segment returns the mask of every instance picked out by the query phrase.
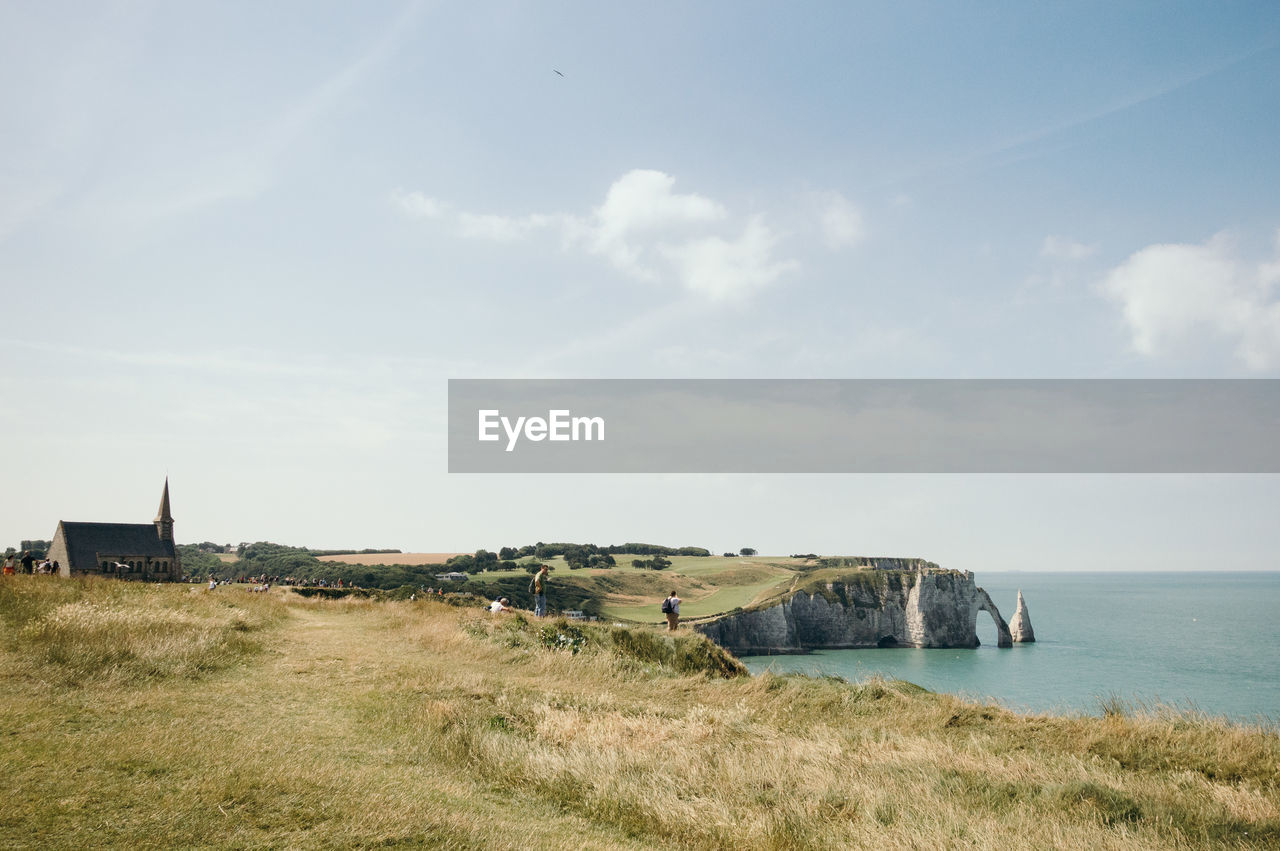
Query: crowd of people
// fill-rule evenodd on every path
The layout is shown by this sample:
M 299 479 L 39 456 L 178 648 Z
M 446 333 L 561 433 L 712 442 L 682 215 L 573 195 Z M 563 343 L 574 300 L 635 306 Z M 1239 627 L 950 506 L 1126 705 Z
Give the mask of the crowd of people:
M 45 558 L 39 560 L 38 567 L 36 563 L 38 559 L 28 551 L 24 551 L 19 558 L 16 553 L 7 554 L 3 564 L 3 575 L 15 575 L 19 573 L 27 575 L 54 575 L 60 573 L 60 565 L 58 561 Z

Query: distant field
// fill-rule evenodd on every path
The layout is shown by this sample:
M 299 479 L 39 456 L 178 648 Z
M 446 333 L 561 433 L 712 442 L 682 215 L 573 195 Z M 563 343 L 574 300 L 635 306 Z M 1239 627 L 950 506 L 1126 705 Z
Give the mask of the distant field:
M 664 620 L 660 608 L 661 601 L 673 587 L 682 599 L 681 614 L 683 618 L 697 618 L 722 613 L 783 591 L 790 585 L 803 561 L 789 558 L 754 557 L 744 558 L 703 557 L 672 557 L 673 566 L 661 572 L 630 568 L 628 556 L 625 570 L 651 577 L 652 589 L 646 594 L 605 597 L 601 612 L 604 617 L 640 622 L 656 623 Z
M 395 564 L 410 565 L 442 564 L 450 558 L 463 553 L 390 553 L 331 555 L 318 557 L 320 561 L 331 562 L 339 562 L 362 565 L 391 565 Z
M 214 553 L 213 555 L 221 561 L 225 563 L 231 563 L 238 560 L 238 556 L 234 553 Z
M 632 567 L 630 562 L 641 555 L 615 555 L 617 566 L 611 569 L 588 569 L 573 571 L 558 557 L 544 560 L 552 569 L 550 600 L 555 605 L 555 585 L 562 583 L 588 588 L 601 603 L 601 615 L 608 619 L 647 623 L 664 622 L 659 605 L 673 587 L 682 599 L 681 613 L 684 618 L 699 618 L 725 612 L 786 591 L 806 561 L 784 557 L 707 557 L 673 556 L 671 567 L 661 571 Z M 486 571 L 471 577 L 474 582 L 487 583 L 525 571 Z

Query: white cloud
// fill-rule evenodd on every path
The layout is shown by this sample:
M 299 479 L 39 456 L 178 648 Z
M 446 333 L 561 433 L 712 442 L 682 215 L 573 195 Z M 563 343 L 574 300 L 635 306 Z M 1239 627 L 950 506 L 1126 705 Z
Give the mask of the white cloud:
M 713 222 L 725 219 L 727 212 L 723 206 L 701 195 L 672 193 L 675 178 L 661 172 L 652 170 L 632 170 L 612 184 L 602 205 L 595 210 L 596 229 L 605 238 L 677 226 Z
M 829 248 L 836 249 L 852 246 L 862 241 L 865 234 L 862 212 L 839 193 L 832 193 L 824 198 L 820 221 L 825 242 Z
M 1280 302 L 1274 294 L 1280 280 L 1280 233 L 1277 237 L 1276 257 L 1258 263 L 1244 260 L 1234 239 L 1223 233 L 1202 244 L 1156 244 L 1141 250 L 1110 272 L 1100 287 L 1103 293 L 1119 305 L 1131 330 L 1133 349 L 1150 358 L 1168 355 L 1194 341 L 1210 337 L 1233 345 L 1234 354 L 1251 369 L 1262 370 L 1280 366 Z
M 631 278 L 658 283 L 672 278 L 689 291 L 713 300 L 737 298 L 763 288 L 800 265 L 795 261 L 773 258 L 780 239 L 758 215 L 751 217 L 737 237 L 728 229 L 729 211 L 721 203 L 699 194 L 674 192 L 675 178 L 660 171 L 637 169 L 620 176 L 607 190 L 603 203 L 584 216 L 540 213 L 517 217 L 486 213 L 459 212 L 450 215 L 448 205 L 417 192 L 393 192 L 393 201 L 405 214 L 418 218 L 451 218 L 461 237 L 502 242 L 525 240 L 540 230 L 558 234 L 564 249 L 599 257 Z M 859 237 L 861 221 L 856 209 L 836 195 L 829 209 L 836 234 L 846 242 Z
M 658 234 L 695 228 L 722 220 L 728 215 L 723 206 L 700 195 L 672 193 L 675 178 L 661 172 L 652 170 L 631 170 L 612 184 L 602 205 L 594 210 L 590 220 L 582 222 L 578 232 L 586 238 L 590 251 L 606 258 L 618 269 L 644 279 L 653 279 L 656 274 L 644 264 L 646 250 L 652 248 L 652 237 Z
M 795 260 L 774 261 L 772 257 L 777 237 L 764 223 L 760 216 L 751 218 L 739 239 L 731 241 L 715 236 L 687 241 L 679 245 L 659 247 L 661 254 L 671 261 L 688 288 L 714 300 L 725 300 L 739 298 L 773 283 L 778 277 L 799 267 Z
M 447 208 L 442 202 L 426 196 L 420 192 L 408 192 L 398 189 L 392 193 L 392 202 L 404 212 L 412 217 L 425 218 L 438 218 L 444 214 Z
M 510 217 L 492 214 L 476 214 L 463 212 L 458 214 L 457 221 L 459 232 L 463 237 L 505 242 L 518 241 L 529 237 L 533 232 L 557 226 L 564 222 L 564 217 L 550 216 L 537 214 L 523 217 Z
M 1050 235 L 1044 239 L 1041 250 L 1041 256 L 1053 259 L 1075 261 L 1086 259 L 1096 253 L 1097 246 L 1083 244 L 1064 237 Z

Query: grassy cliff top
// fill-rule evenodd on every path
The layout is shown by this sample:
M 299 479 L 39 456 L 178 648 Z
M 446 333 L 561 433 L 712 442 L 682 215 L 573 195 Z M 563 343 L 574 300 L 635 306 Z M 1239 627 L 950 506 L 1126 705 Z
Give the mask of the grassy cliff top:
M 771 588 L 772 593 L 757 596 L 753 601 L 742 607 L 742 611 L 758 611 L 778 605 L 798 593 L 821 596 L 832 602 L 849 603 L 851 591 L 856 596 L 869 597 L 891 591 L 908 590 L 917 582 L 917 569 L 889 569 L 864 565 L 814 568 L 796 572 L 790 584 Z M 924 569 L 925 574 L 964 575 L 959 571 L 935 567 Z
M 207 591 L 9 576 L 0 585 L 0 759 L 6 767 L 6 804 L 0 816 L 0 847 L 338 847 L 563 848 L 1080 847 L 1095 848 L 1276 847 L 1280 842 L 1280 734 L 1177 713 L 1129 714 L 1115 705 L 1105 717 L 1028 716 L 895 682 L 742 675 L 697 636 L 499 615 L 430 601 L 306 600 L 283 590 L 258 595 L 238 587 Z

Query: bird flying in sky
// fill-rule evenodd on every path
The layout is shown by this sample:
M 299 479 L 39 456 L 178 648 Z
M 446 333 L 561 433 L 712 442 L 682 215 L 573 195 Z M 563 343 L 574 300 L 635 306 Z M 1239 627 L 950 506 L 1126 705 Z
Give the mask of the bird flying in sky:
M 556 72 L 555 73 L 562 77 L 566 76 L 563 73 L 556 69 L 552 69 Z

